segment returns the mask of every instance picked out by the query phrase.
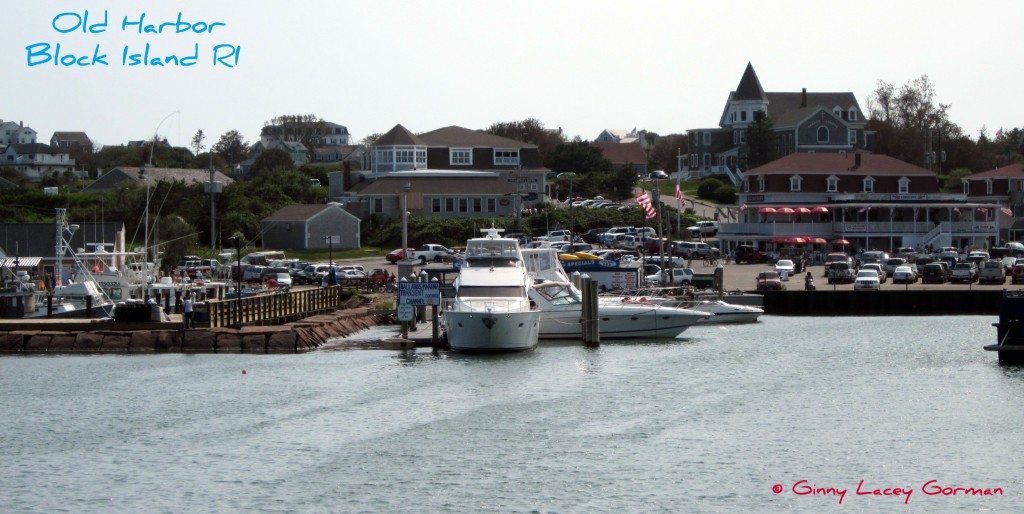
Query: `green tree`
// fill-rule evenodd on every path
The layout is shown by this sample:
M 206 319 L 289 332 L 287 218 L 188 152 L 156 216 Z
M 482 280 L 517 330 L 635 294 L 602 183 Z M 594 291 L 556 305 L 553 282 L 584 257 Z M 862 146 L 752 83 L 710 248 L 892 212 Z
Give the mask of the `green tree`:
M 947 117 L 950 104 L 939 104 L 935 102 L 935 88 L 926 74 L 917 79 L 909 82 L 898 89 L 894 86 L 883 81 L 879 81 L 875 91 L 869 96 L 867 104 L 870 118 L 866 129 L 876 131 L 875 151 L 909 162 L 925 166 L 929 166 L 928 153 L 939 149 L 943 142 L 961 137 L 964 131 Z
M 321 144 L 322 137 L 327 133 L 327 126 L 324 120 L 312 114 L 304 115 L 282 115 L 269 120 L 262 129 L 261 136 L 267 136 L 286 141 L 296 141 L 302 144 L 311 152 Z
M 738 197 L 736 188 L 731 185 L 723 185 L 714 190 L 714 198 L 717 204 L 725 205 L 736 204 Z
M 711 200 L 715 198 L 715 192 L 724 185 L 719 179 L 711 177 L 703 179 L 698 186 L 697 191 L 697 196 L 703 199 L 707 199 Z
M 198 156 L 206 147 L 205 143 L 205 135 L 200 128 L 192 138 L 190 146 L 192 149 L 194 154 Z
M 491 134 L 537 145 L 540 156 L 542 161 L 557 148 L 557 146 L 565 142 L 564 136 L 561 129 L 553 130 L 546 129 L 540 121 L 534 118 L 530 118 L 520 121 L 494 123 L 483 131 Z
M 251 168 L 250 172 L 254 174 L 262 172 L 267 172 L 283 170 L 294 170 L 294 163 L 289 153 L 279 148 L 274 148 L 263 152 L 256 158 Z
M 223 134 L 217 143 L 213 146 L 212 150 L 221 156 L 229 164 L 233 165 L 239 163 L 247 158 L 248 150 L 248 145 L 241 134 L 234 129 Z
M 649 169 L 661 169 L 670 172 L 678 169 L 678 161 L 677 156 L 681 154 L 685 155 L 688 150 L 688 139 L 686 135 L 676 134 L 672 134 L 664 136 L 658 137 L 648 153 L 648 165 Z
M 941 188 L 944 193 L 963 193 L 963 184 L 962 179 L 967 176 L 972 174 L 969 169 L 961 168 L 951 170 L 944 180 Z
M 562 143 L 547 157 L 546 166 L 556 173 L 572 172 L 578 174 L 573 181 L 573 195 L 590 196 L 599 191 L 598 181 L 603 180 L 603 175 L 612 171 L 613 167 L 612 163 L 602 157 L 601 150 L 585 142 Z
M 772 120 L 762 111 L 754 111 L 754 121 L 746 128 L 747 153 L 745 169 L 752 169 L 772 161 L 778 158 L 777 145 Z

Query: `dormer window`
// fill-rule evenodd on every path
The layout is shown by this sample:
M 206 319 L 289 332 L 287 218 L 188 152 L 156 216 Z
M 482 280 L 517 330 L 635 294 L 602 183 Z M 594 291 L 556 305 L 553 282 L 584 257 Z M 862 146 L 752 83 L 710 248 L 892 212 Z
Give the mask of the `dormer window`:
M 765 192 L 766 188 L 766 183 L 764 177 L 760 177 L 758 178 L 759 186 L 759 192 Z
M 512 166 L 519 165 L 519 153 L 518 149 L 509 149 L 495 148 L 493 153 L 494 157 L 494 165 L 508 165 Z
M 450 165 L 463 165 L 465 166 L 472 165 L 472 149 L 468 148 L 450 148 Z
M 990 195 L 993 194 L 993 182 L 990 178 L 985 180 L 986 188 L 986 194 Z
M 874 193 L 874 187 L 875 179 L 869 176 L 864 178 L 862 182 L 863 182 L 863 193 Z
M 856 110 L 852 108 L 848 111 L 848 121 L 856 121 L 858 116 Z
M 818 128 L 817 133 L 817 142 L 822 143 L 827 143 L 829 140 L 829 132 L 827 127 L 822 126 Z
M 790 177 L 790 190 L 796 192 L 801 190 L 802 177 L 798 175 L 794 175 Z
M 831 175 L 826 179 L 827 192 L 838 192 L 838 184 L 839 180 L 837 176 Z
M 898 190 L 899 194 L 905 194 L 909 193 L 909 188 L 910 180 L 906 177 L 901 177 L 898 181 Z
M 842 111 L 839 107 L 835 107 L 833 110 L 833 114 L 838 118 L 842 119 Z

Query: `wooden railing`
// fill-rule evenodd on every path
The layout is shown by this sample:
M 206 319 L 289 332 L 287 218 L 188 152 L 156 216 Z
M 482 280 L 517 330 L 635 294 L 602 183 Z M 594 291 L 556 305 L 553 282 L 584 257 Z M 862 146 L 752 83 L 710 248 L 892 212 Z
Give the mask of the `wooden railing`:
M 243 324 L 257 324 L 288 319 L 296 319 L 321 312 L 336 310 L 343 302 L 345 286 L 333 286 L 256 295 L 239 299 L 213 300 L 206 303 L 209 316 L 209 327 L 224 327 Z

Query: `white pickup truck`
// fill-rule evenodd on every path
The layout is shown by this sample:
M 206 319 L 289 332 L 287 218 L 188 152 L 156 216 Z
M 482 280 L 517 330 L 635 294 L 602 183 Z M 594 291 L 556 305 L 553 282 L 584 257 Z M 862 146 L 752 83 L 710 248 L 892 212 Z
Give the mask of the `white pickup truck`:
M 410 252 L 409 259 L 416 260 L 420 260 L 423 265 L 429 262 L 449 262 L 454 260 L 454 251 L 442 245 L 436 244 L 424 244 L 414 251 Z
M 569 230 L 555 230 L 549 232 L 543 236 L 536 237 L 535 240 L 539 241 L 558 242 L 569 242 L 570 240 L 571 234 Z

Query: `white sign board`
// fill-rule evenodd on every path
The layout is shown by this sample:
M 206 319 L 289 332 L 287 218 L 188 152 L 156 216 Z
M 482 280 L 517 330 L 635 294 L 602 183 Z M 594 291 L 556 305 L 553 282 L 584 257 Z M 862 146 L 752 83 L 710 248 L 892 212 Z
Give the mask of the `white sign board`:
M 436 282 L 414 283 L 416 282 L 399 282 L 399 304 L 422 305 L 440 305 L 440 284 Z
M 413 321 L 415 317 L 415 307 L 410 304 L 403 304 L 398 305 L 397 312 L 398 320 L 404 322 Z

